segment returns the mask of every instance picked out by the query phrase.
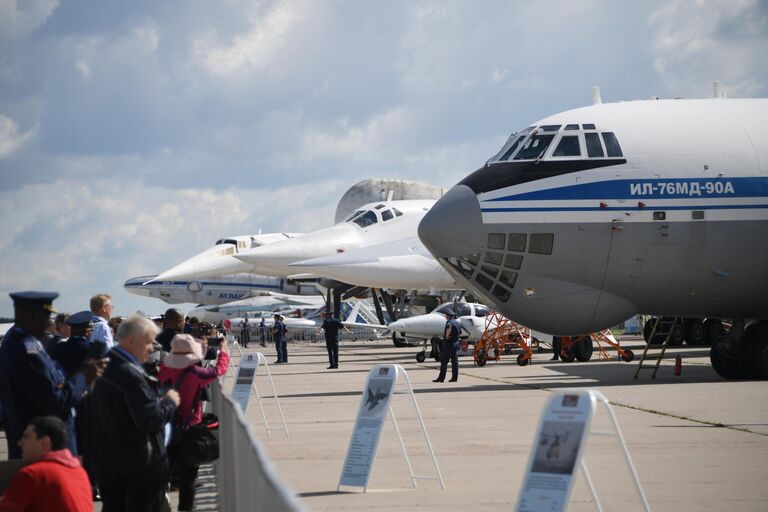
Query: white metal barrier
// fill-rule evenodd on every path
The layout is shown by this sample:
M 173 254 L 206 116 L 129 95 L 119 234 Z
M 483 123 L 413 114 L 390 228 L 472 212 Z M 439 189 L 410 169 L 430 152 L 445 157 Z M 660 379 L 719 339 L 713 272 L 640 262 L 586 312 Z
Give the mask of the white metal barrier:
M 291 489 L 281 482 L 263 448 L 253 433 L 240 409 L 229 396 L 222 392 L 220 384 L 215 382 L 211 387 L 211 401 L 212 409 L 219 419 L 219 433 L 220 456 L 216 463 L 219 511 L 293 511 L 302 512 L 306 509 L 299 503 Z

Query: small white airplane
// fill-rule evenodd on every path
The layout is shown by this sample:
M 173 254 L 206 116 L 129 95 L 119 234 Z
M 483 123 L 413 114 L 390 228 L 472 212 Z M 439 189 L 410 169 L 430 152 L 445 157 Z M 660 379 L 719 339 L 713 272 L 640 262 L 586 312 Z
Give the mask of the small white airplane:
M 426 215 L 419 228 L 419 238 L 457 282 L 510 319 L 538 330 L 564 335 L 600 331 L 638 313 L 675 318 L 688 336 L 711 341 L 710 357 L 715 371 L 725 378 L 768 378 L 768 263 L 768 99 L 725 99 L 716 83 L 714 99 L 652 100 L 605 104 L 593 93 L 593 105 L 555 114 L 513 134 L 494 157 L 447 192 Z M 722 319 L 734 325 L 725 337 Z
M 330 227 L 306 234 L 300 237 L 244 251 L 234 255 L 238 260 L 252 265 L 251 271 L 279 275 L 289 275 L 296 274 L 297 269 L 289 265 L 299 261 L 342 253 L 348 251 L 401 239 L 408 233 L 415 235 L 419 222 L 434 203 L 434 200 L 406 200 L 404 201 L 383 201 L 367 204 L 349 215 L 345 220 Z
M 231 301 L 222 305 L 200 305 L 190 311 L 187 315 L 208 322 L 217 322 L 222 320 L 254 315 L 259 316 L 274 309 L 286 307 L 295 308 L 311 308 L 316 309 L 324 306 L 324 300 L 322 296 L 316 295 L 297 296 L 272 292 L 262 292 L 264 293 L 241 300 Z
M 250 249 L 280 242 L 302 236 L 300 233 L 268 233 L 264 234 L 232 236 L 219 239 L 213 246 L 191 257 L 156 276 L 145 283 L 160 281 L 189 281 L 240 273 L 251 272 L 252 266 L 235 258 L 237 254 Z
M 138 295 L 160 299 L 170 304 L 189 303 L 204 305 L 215 305 L 224 304 L 243 299 L 265 291 L 272 291 L 290 295 L 318 295 L 319 291 L 312 284 L 300 283 L 294 283 L 284 278 L 243 273 L 218 277 L 214 277 L 197 280 L 158 280 L 156 276 L 145 276 L 128 279 L 124 284 L 124 288 L 129 292 Z
M 459 338 L 471 341 L 476 341 L 480 339 L 486 327 L 486 316 L 490 313 L 490 309 L 485 305 L 474 303 L 451 302 L 442 304 L 427 314 L 413 316 L 397 320 L 385 326 L 394 333 L 398 333 L 403 337 L 412 337 L 424 339 L 443 338 L 446 322 L 446 316 L 442 313 L 446 310 L 453 310 L 462 328 Z
M 336 280 L 345 283 L 372 288 L 415 290 L 419 293 L 436 294 L 438 290 L 456 290 L 460 289 L 455 280 L 434 258 L 426 249 L 418 238 L 412 237 L 359 249 L 355 249 L 323 257 L 300 261 L 288 265 L 295 270 Z

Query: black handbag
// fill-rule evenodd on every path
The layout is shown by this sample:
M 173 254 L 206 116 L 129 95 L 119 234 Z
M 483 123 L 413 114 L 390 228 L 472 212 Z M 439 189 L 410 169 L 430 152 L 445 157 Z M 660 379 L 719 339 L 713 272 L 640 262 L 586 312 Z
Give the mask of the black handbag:
M 199 389 L 193 401 L 189 416 L 181 423 L 177 416 L 174 422 L 174 432 L 173 436 L 174 442 L 179 444 L 179 454 L 183 463 L 188 466 L 197 466 L 215 461 L 219 458 L 219 444 L 217 438 L 212 431 L 218 428 L 218 418 L 212 413 L 204 414 L 201 423 L 194 425 L 188 425 L 200 401 L 200 392 Z M 189 366 L 182 374 L 174 387 L 179 390 L 183 381 L 191 369 Z

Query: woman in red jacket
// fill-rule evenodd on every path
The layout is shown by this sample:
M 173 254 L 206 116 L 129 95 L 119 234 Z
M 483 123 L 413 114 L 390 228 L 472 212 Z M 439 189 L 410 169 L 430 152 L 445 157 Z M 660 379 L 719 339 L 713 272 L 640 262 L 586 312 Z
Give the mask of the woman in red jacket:
M 202 414 L 201 391 L 212 381 L 226 372 L 230 359 L 227 352 L 226 340 L 223 339 L 215 366 L 205 367 L 197 365 L 203 360 L 203 347 L 201 342 L 187 334 L 178 334 L 171 340 L 171 353 L 166 356 L 161 364 L 158 376 L 159 383 L 168 383 L 178 391 L 181 401 L 177 409 L 177 421 L 183 425 L 190 426 L 201 422 Z M 173 464 L 175 464 L 178 476 L 179 498 L 179 511 L 191 511 L 193 507 L 195 489 L 194 485 L 199 466 L 187 466 L 177 454 L 178 445 L 169 447 L 169 455 Z

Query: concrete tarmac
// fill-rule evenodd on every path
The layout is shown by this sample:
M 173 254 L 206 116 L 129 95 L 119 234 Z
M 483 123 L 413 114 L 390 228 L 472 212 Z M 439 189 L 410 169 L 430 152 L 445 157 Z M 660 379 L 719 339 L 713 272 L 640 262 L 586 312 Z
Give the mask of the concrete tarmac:
M 589 363 L 550 362 L 551 353 L 535 354 L 532 366 L 519 367 L 513 353 L 483 367 L 474 367 L 470 356 L 462 357 L 459 382 L 432 383 L 438 372 L 438 363 L 430 360 L 420 364 L 415 361 L 416 348 L 395 348 L 389 340 L 373 342 L 342 342 L 339 370 L 326 370 L 328 363 L 324 343 L 290 344 L 288 365 L 270 365 L 288 425 L 290 438 L 276 430 L 268 437 L 254 396 L 247 416 L 279 474 L 309 510 L 511 510 L 515 505 L 541 411 L 551 392 L 567 387 L 599 389 L 610 399 L 652 510 L 720 510 L 768 511 L 768 489 L 764 477 L 768 469 L 768 400 L 764 381 L 726 381 L 717 376 L 708 363 L 708 348 L 670 348 L 654 381 L 646 371 L 635 381 L 633 377 L 637 363 L 618 362 L 614 350 L 609 361 L 599 360 L 597 350 Z M 392 422 L 385 427 L 367 493 L 336 491 L 367 372 L 379 363 L 401 363 L 409 375 L 447 487 L 441 491 L 436 481 L 420 481 L 414 490 Z M 604 436 L 591 438 L 583 454 L 605 510 L 643 510 L 616 439 Z M 435 474 L 408 395 L 394 395 L 392 404 L 416 475 Z M 596 509 L 582 474 L 576 479 L 570 510 L 576 511 Z M 276 428 L 280 420 L 265 377 L 256 377 L 269 422 Z M 621 346 L 632 348 L 638 359 L 645 343 L 637 337 L 624 338 Z M 609 422 L 603 410 L 597 409 L 592 430 L 608 430 Z M 679 352 L 683 358 L 682 376 L 673 376 L 674 356 Z M 256 346 L 273 362 L 275 350 Z

